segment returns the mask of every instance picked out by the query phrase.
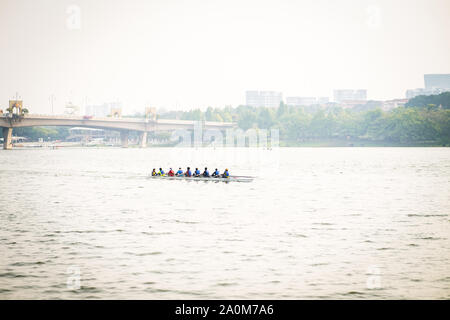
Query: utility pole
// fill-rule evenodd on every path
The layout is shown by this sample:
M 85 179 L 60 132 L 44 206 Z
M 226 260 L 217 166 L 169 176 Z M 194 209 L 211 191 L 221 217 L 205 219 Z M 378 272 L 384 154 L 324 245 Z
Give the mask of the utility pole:
M 54 101 L 55 99 L 54 94 L 50 94 L 52 95 L 49 97 L 50 104 L 51 102 L 52 116 L 54 113 Z
M 88 109 L 87 111 L 88 101 L 88 96 L 85 96 L 84 101 L 84 113 L 82 110 L 82 114 L 84 115 L 88 115 Z

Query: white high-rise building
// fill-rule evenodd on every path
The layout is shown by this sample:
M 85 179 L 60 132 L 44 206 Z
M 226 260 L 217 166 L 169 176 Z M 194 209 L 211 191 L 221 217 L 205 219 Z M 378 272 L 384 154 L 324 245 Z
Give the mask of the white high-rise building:
M 307 106 L 317 104 L 317 101 L 316 97 L 286 97 L 286 104 L 292 106 Z
M 344 101 L 355 101 L 355 100 L 359 101 L 363 101 L 367 100 L 367 90 L 363 89 L 356 90 L 352 89 L 340 89 L 338 90 L 334 90 L 334 100 L 336 103 L 340 103 Z
M 406 91 L 406 99 L 410 99 L 420 95 L 436 95 L 440 94 L 444 92 L 450 92 L 450 74 L 424 74 L 424 80 L 425 88 L 410 89 Z
M 329 97 L 318 97 L 317 102 L 319 104 L 328 104 L 329 102 Z
M 280 103 L 282 100 L 282 93 L 274 91 L 246 91 L 246 105 L 254 107 L 267 107 L 274 108 L 279 107 Z
M 425 88 L 428 89 L 432 89 L 436 88 L 441 89 L 450 89 L 450 74 L 425 74 L 424 76 L 424 80 Z

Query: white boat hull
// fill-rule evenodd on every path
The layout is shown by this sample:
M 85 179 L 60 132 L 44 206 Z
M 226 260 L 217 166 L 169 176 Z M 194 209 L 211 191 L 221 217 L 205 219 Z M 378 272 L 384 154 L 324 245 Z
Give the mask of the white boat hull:
M 225 182 L 249 182 L 253 181 L 253 178 L 238 178 L 234 177 L 226 178 L 203 177 L 195 177 L 175 176 L 151 176 L 150 174 L 149 178 L 153 179 L 170 180 L 178 180 L 199 181 L 204 181 Z

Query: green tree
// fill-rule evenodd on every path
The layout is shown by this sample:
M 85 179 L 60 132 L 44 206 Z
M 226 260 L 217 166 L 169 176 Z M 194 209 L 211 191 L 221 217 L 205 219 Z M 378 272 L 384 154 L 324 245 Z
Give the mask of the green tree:
M 407 102 L 405 106 L 408 107 L 425 107 L 431 104 L 438 106 L 442 106 L 442 108 L 446 109 L 450 109 L 450 92 L 445 92 L 438 95 L 423 95 L 417 96 L 411 99 Z
M 257 120 L 258 128 L 264 129 L 268 129 L 272 127 L 275 123 L 274 115 L 272 110 L 264 107 L 261 107 L 259 111 Z

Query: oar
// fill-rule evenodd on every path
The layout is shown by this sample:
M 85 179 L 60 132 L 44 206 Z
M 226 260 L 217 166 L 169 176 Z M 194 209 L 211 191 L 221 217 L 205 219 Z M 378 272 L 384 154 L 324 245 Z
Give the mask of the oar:
M 240 178 L 257 178 L 253 176 L 236 176 L 234 175 L 229 177 Z

